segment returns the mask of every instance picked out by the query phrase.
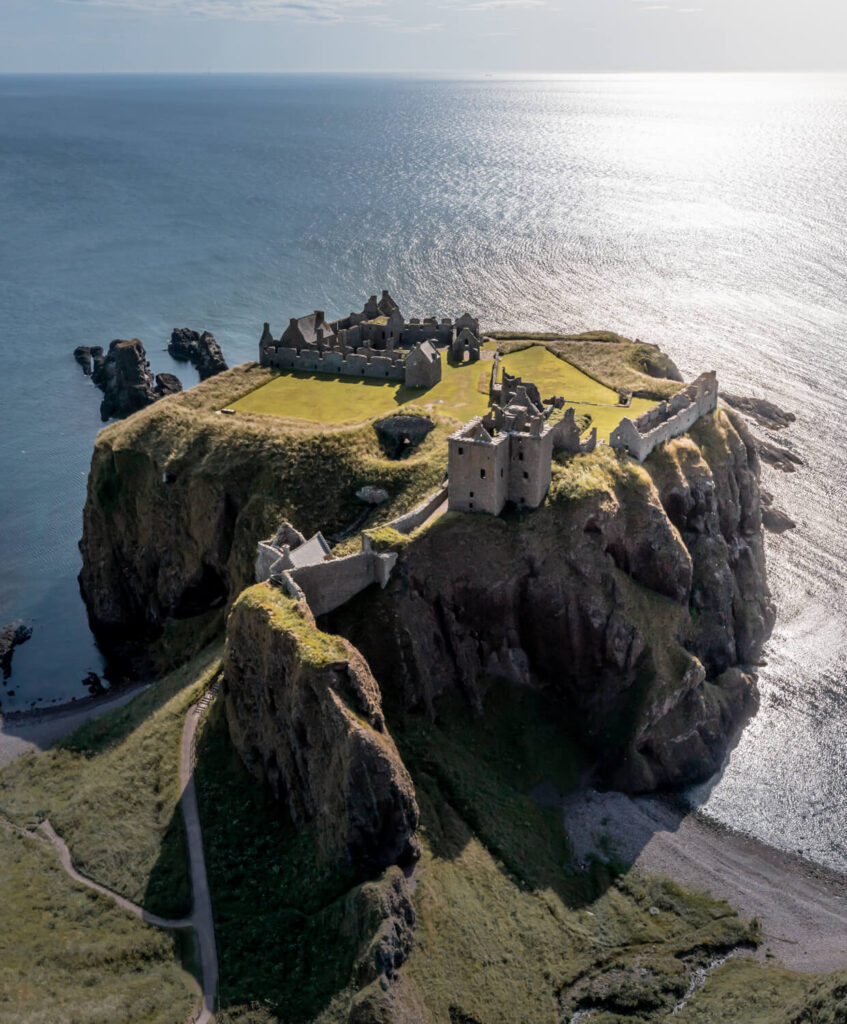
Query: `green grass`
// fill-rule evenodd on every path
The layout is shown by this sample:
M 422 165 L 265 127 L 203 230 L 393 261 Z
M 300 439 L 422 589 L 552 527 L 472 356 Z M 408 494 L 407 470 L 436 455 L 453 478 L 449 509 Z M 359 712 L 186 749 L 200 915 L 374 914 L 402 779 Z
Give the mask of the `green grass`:
M 76 867 L 83 873 L 161 916 L 178 917 L 190 910 L 190 886 L 182 818 L 177 807 L 179 792 L 179 747 L 186 708 L 212 680 L 218 666 L 220 650 L 200 654 L 181 669 L 160 680 L 128 704 L 82 726 L 58 746 L 41 754 L 22 757 L 0 772 L 0 813 L 26 827 L 47 816 L 69 847 Z
M 574 863 L 560 810 L 539 807 L 528 795 L 539 782 L 551 782 L 563 794 L 576 786 L 586 763 L 579 740 L 569 734 L 567 715 L 534 691 L 498 683 L 488 692 L 482 713 L 476 715 L 460 697 L 437 701 L 435 720 L 412 714 L 390 726 L 415 783 L 421 810 L 424 857 L 418 874 L 416 944 L 403 971 L 405 983 L 438 1021 L 554 1022 L 563 1010 L 581 1007 L 618 1008 L 631 1021 L 663 1019 L 687 989 L 691 968 L 706 964 L 720 950 L 756 940 L 756 929 L 740 920 L 726 903 L 620 866 L 616 870 L 594 860 L 584 868 Z
M 487 405 L 488 383 L 492 367 L 491 361 L 453 366 L 442 357 L 442 380 L 431 389 L 409 388 L 399 382 L 298 372 L 283 372 L 231 405 L 239 413 L 256 413 L 327 425 L 353 423 L 393 413 L 412 403 L 427 411 L 436 411 L 463 421 L 485 412 Z M 481 391 L 480 386 L 483 376 L 485 387 Z
M 651 399 L 633 398 L 630 407 L 620 406 L 618 392 L 596 380 L 543 345 L 534 344 L 524 348 L 513 350 L 504 357 L 503 364 L 508 372 L 533 382 L 538 386 L 543 398 L 559 395 L 564 395 L 567 406 L 573 406 L 577 415 L 591 416 L 591 426 L 596 426 L 598 437 L 607 441 L 612 430 L 616 428 L 624 416 L 635 418 L 655 404 Z
M 295 829 L 281 807 L 249 776 L 231 745 L 221 707 L 214 704 L 198 738 L 196 780 L 217 937 L 220 972 L 219 995 L 224 1021 L 272 1020 L 309 1021 L 326 1008 L 351 980 L 356 960 L 372 929 L 368 904 L 369 886 L 350 888 L 350 879 L 321 860 L 310 829 Z
M 0 1019 L 5 1024 L 113 1024 L 122 1020 L 139 1024 L 182 1024 L 197 1000 L 189 975 L 176 964 L 173 936 L 140 921 L 115 905 L 112 901 L 72 882 L 62 869 L 55 851 L 49 844 L 17 835 L 0 826 Z
M 413 403 L 424 411 L 439 412 L 464 422 L 486 412 L 488 387 L 492 366 L 489 361 L 453 366 L 443 359 L 443 380 L 431 389 L 411 389 L 394 382 L 295 372 L 282 373 L 233 403 L 231 407 L 242 413 L 256 413 L 327 425 L 353 423 L 387 414 Z M 599 437 L 606 439 L 624 415 L 635 417 L 655 403 L 650 399 L 634 398 L 630 408 L 620 406 L 617 391 L 593 378 L 543 345 L 524 339 L 527 344 L 512 342 L 502 363 L 509 372 L 537 384 L 543 398 L 562 393 L 578 415 L 589 415 Z M 622 365 L 628 365 L 618 352 Z

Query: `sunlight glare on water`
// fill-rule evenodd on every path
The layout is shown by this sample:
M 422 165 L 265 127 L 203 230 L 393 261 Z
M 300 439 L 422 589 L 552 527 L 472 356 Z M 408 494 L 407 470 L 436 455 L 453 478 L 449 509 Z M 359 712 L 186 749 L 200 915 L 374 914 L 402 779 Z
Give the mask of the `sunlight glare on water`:
M 720 777 L 700 792 L 709 815 L 834 866 L 847 868 L 842 826 L 847 808 L 844 773 L 847 521 L 843 516 L 847 298 L 844 257 L 847 174 L 847 79 L 843 76 L 603 75 L 444 79 L 321 76 L 239 77 L 0 78 L 0 339 L 4 361 L 0 487 L 0 623 L 19 616 L 34 624 L 33 641 L 16 651 L 14 674 L 2 696 L 4 709 L 82 694 L 79 679 L 99 663 L 75 588 L 85 478 L 98 419 L 98 395 L 70 358 L 73 346 L 138 335 L 146 344 L 154 368 L 197 379 L 162 352 L 171 327 L 186 325 L 215 332 L 231 364 L 253 358 L 264 319 L 278 332 L 290 316 L 320 306 L 332 316 L 360 307 L 364 294 L 388 286 L 407 315 L 478 313 L 485 326 L 574 331 L 602 327 L 660 344 L 688 376 L 716 367 L 724 390 L 767 397 L 798 414 L 798 422 L 775 440 L 794 446 L 807 464 L 791 476 L 764 469 L 764 484 L 800 527 L 768 542 L 770 577 L 780 616 L 761 676 L 762 705 Z

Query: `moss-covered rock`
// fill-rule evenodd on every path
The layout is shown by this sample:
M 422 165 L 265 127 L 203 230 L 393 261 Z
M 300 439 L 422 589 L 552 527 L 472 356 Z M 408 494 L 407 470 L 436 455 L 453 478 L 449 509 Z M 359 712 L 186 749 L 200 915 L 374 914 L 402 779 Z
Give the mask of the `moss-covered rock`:
M 358 876 L 373 875 L 391 864 L 412 862 L 417 856 L 418 811 L 413 786 L 384 722 L 379 689 L 363 658 L 348 641 L 319 632 L 306 605 L 293 600 L 268 583 L 247 589 L 235 604 L 229 618 L 223 673 L 229 733 L 247 768 L 268 785 L 285 806 L 296 826 L 313 823 L 323 855 L 347 862 Z

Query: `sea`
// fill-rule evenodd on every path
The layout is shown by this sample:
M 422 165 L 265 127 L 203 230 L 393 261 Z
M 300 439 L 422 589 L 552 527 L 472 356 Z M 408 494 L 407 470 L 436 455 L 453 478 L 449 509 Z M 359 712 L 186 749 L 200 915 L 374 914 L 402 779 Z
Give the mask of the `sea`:
M 359 308 L 367 295 L 387 286 L 407 315 L 476 313 L 487 327 L 566 331 L 607 328 L 660 345 L 689 377 L 715 367 L 723 390 L 771 399 L 797 416 L 796 424 L 775 436 L 805 462 L 791 475 L 765 467 L 764 484 L 798 529 L 767 539 L 769 577 L 779 616 L 760 676 L 761 706 L 718 776 L 689 795 L 708 817 L 835 869 L 847 871 L 847 725 L 845 580 L 847 465 L 847 75 L 658 74 L 523 76 L 0 76 L 0 624 L 20 618 L 34 629 L 0 688 L 2 711 L 42 708 L 87 696 L 84 676 L 104 671 L 77 588 L 81 518 L 93 441 L 100 427 L 98 392 L 71 357 L 74 347 L 139 336 L 155 372 L 173 371 L 190 387 L 197 374 L 165 351 L 172 327 L 213 331 L 231 365 L 255 358 L 263 320 L 279 332 L 291 316 L 322 307 L 331 317 Z

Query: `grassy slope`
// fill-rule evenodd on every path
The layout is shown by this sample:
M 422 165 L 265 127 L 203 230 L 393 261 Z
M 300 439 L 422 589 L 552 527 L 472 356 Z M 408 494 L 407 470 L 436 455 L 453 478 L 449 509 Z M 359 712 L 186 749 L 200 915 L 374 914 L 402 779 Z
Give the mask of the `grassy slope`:
M 114 1024 L 118 1021 L 131 1021 L 135 1024 L 178 1024 L 187 1017 L 196 999 L 189 977 L 178 966 L 174 957 L 174 940 L 170 935 L 143 923 L 114 905 L 111 901 L 71 882 L 60 866 L 55 851 L 45 843 L 17 835 L 0 826 L 0 1008 L 2 1024 Z
M 492 332 L 493 337 L 501 339 L 501 348 L 503 352 L 517 351 L 534 342 L 545 345 L 556 355 L 577 367 L 589 376 L 612 389 L 625 389 L 633 394 L 654 400 L 669 397 L 681 386 L 678 382 L 663 379 L 670 362 L 666 356 L 652 346 L 634 342 L 612 332 L 594 331 L 575 335 L 522 333 L 518 332 Z
M 39 817 L 48 817 L 68 844 L 78 870 L 161 916 L 177 917 L 190 910 L 190 888 L 182 818 L 177 809 L 179 745 L 186 708 L 209 683 L 218 666 L 220 651 L 216 650 L 199 655 L 182 668 L 159 681 L 128 704 L 84 725 L 58 746 L 40 755 L 29 754 L 0 771 L 0 812 L 23 826 L 33 824 Z
M 574 863 L 559 812 L 538 805 L 528 794 L 541 781 L 551 781 L 563 793 L 577 783 L 583 764 L 579 743 L 540 695 L 502 685 L 490 692 L 484 717 L 477 717 L 460 699 L 440 701 L 437 723 L 413 714 L 389 724 L 415 782 L 421 809 L 424 856 L 417 872 L 415 945 L 397 993 L 416 1009 L 410 1019 L 438 1022 L 555 1022 L 562 1011 L 599 1006 L 598 1021 L 640 1022 L 664 1020 L 687 991 L 692 973 L 728 948 L 756 941 L 756 928 L 740 920 L 726 903 L 620 868 L 618 873 L 596 862 L 585 866 Z M 305 1022 L 341 1024 L 357 988 L 362 953 L 374 932 L 364 887 L 347 892 L 343 876 L 315 860 L 308 830 L 294 831 L 275 805 L 252 782 L 231 749 L 219 709 L 205 726 L 198 750 L 198 782 L 221 958 L 222 1022 Z M 696 996 L 705 1016 L 687 1015 L 682 1020 L 757 1021 L 753 1010 L 802 997 L 809 980 L 744 959 L 729 965 L 731 986 L 719 970 Z M 723 1017 L 708 1017 L 723 1005 Z

